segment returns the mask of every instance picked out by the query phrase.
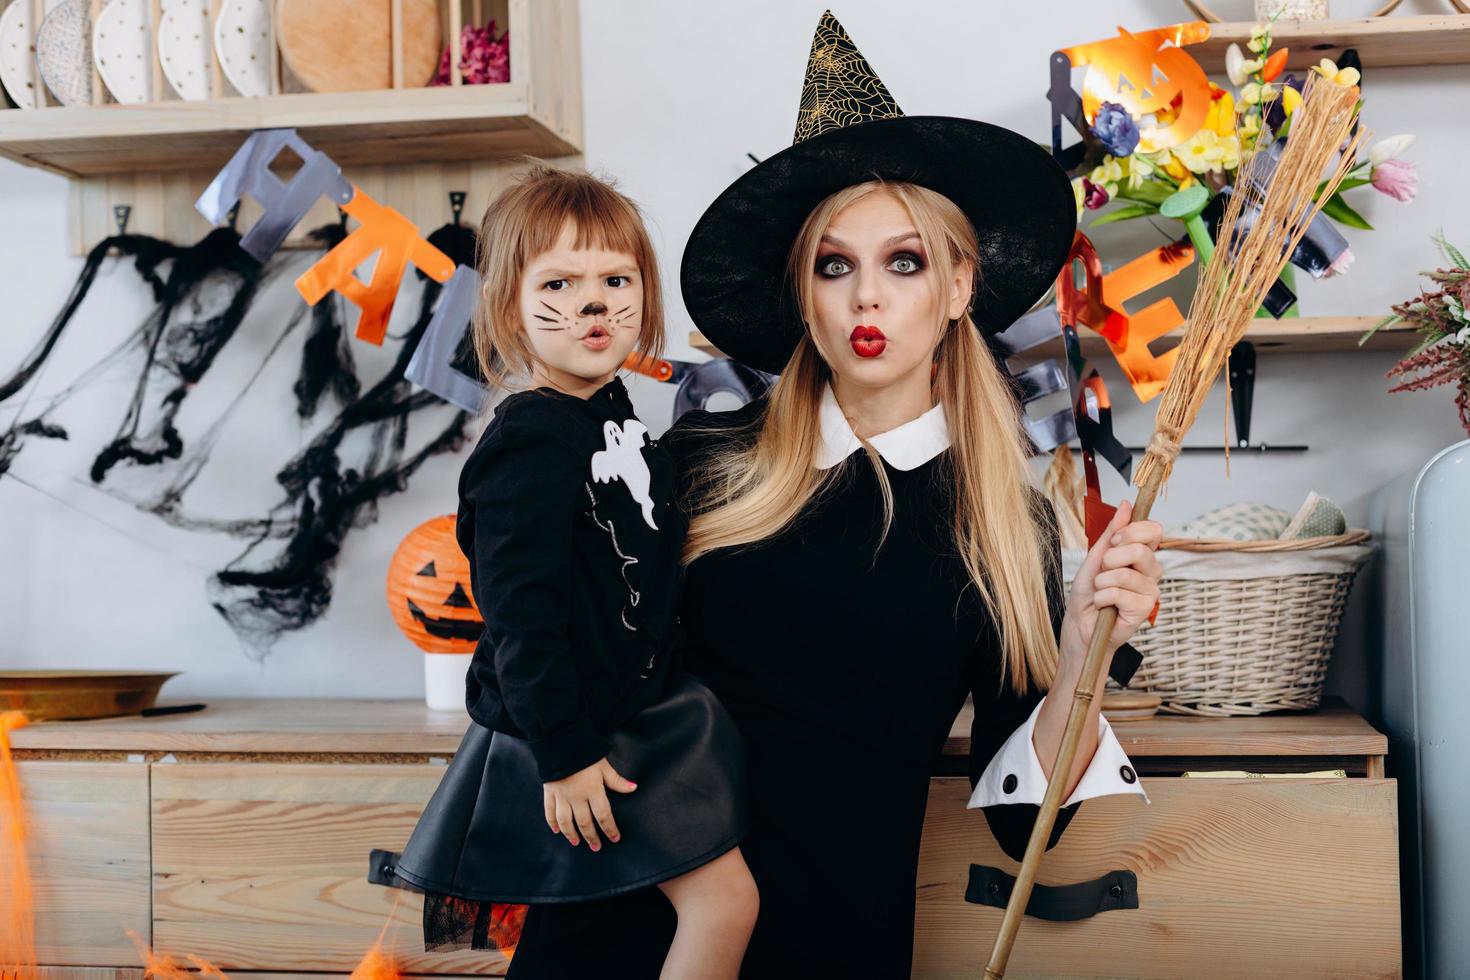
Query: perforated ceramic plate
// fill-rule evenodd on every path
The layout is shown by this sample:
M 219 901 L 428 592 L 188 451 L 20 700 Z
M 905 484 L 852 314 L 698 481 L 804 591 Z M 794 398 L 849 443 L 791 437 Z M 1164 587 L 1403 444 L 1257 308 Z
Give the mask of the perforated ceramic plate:
M 269 0 L 224 0 L 214 31 L 214 47 L 224 75 L 242 96 L 259 97 L 270 94 L 272 61 L 271 54 Z
M 149 17 L 148 0 L 111 0 L 102 9 L 93 28 L 92 53 L 99 73 L 116 101 L 123 103 L 138 104 L 150 101 L 152 70 L 153 37 Z
M 0 672 L 0 710 L 20 710 L 32 721 L 75 720 L 135 714 L 153 705 L 163 684 L 178 672 L 65 670 L 22 670 Z
M 211 59 L 211 36 L 208 0 L 162 0 L 158 45 L 159 56 L 163 74 L 180 98 L 191 101 L 201 101 L 210 97 Z
M 63 0 L 44 17 L 36 36 L 36 57 L 44 82 L 60 103 L 67 106 L 81 106 L 90 104 L 92 95 L 91 76 L 92 67 L 90 18 L 88 0 Z

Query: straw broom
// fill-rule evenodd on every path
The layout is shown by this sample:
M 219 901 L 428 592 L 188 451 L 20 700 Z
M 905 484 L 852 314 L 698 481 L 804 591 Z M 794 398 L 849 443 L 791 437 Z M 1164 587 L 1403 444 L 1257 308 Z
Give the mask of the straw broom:
M 1214 254 L 1200 275 L 1183 340 L 1156 417 L 1155 430 L 1134 479 L 1140 489 L 1133 510 L 1134 521 L 1147 519 L 1156 495 L 1169 477 L 1181 443 L 1236 342 L 1243 336 L 1259 305 L 1321 206 L 1332 197 L 1356 158 L 1357 148 L 1369 135 L 1363 129 L 1351 133 L 1357 113 L 1359 89 L 1331 81 L 1309 73 L 1301 104 L 1292 115 L 1289 137 L 1271 176 L 1262 182 L 1239 178 L 1225 208 Z M 1059 807 L 1117 614 L 1116 606 L 1100 609 L 1051 776 L 984 975 L 989 980 L 1002 979 Z M 1246 175 L 1262 147 L 1260 135 L 1237 172 Z M 1330 176 L 1318 195 L 1319 178 L 1330 168 Z M 1240 218 L 1248 206 L 1257 210 L 1253 218 Z

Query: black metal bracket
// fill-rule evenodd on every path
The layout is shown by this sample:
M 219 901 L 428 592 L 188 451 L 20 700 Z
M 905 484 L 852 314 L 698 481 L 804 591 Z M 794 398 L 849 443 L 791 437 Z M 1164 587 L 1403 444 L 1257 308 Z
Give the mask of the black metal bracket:
M 1231 389 L 1231 404 L 1236 433 L 1235 448 L 1244 449 L 1249 447 L 1249 436 L 1256 370 L 1256 353 L 1253 345 L 1247 341 L 1240 341 L 1231 349 L 1228 364 L 1228 371 Z

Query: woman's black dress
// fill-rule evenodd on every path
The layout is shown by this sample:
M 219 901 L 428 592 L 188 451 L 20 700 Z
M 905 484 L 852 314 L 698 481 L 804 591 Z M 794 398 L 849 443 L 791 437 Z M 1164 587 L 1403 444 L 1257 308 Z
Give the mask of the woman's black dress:
M 707 555 L 687 568 L 682 620 L 688 637 L 686 664 L 726 704 L 746 741 L 751 824 L 742 848 L 760 889 L 760 917 L 743 966 L 745 977 L 908 977 L 911 961 L 917 861 L 930 781 L 949 730 L 968 693 L 976 704 L 970 771 L 972 782 L 1039 701 L 1040 693 L 1019 697 L 1002 685 L 996 629 L 975 595 L 949 532 L 948 451 L 912 470 L 884 464 L 894 495 L 895 517 L 881 549 L 882 501 L 876 476 L 861 452 L 847 460 L 840 484 L 806 511 L 793 529 L 761 544 Z M 656 977 L 674 922 L 662 897 L 645 893 L 572 908 L 531 908 L 511 977 Z M 690 412 L 663 438 L 684 471 L 727 436 L 721 428 L 757 417 L 759 401 L 733 413 Z M 983 811 L 1001 846 L 1017 860 L 1023 854 L 1038 807 L 1012 804 Z M 1049 598 L 1054 628 L 1060 627 L 1065 598 L 1058 587 Z M 1079 805 L 1061 810 L 1050 843 L 1055 844 Z M 1052 510 L 1036 497 L 1055 527 Z

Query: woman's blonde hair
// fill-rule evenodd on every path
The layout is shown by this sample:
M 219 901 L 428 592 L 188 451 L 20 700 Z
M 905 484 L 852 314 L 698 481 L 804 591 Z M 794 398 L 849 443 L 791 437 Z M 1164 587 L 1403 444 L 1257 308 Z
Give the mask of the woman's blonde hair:
M 661 284 L 654 249 L 637 205 L 606 182 L 584 171 L 557 169 L 539 162 L 493 200 L 481 220 L 476 268 L 484 285 L 472 317 L 472 338 L 477 361 L 487 381 L 508 388 L 511 376 L 529 376 L 536 363 L 519 310 L 519 292 L 524 269 L 535 258 L 554 247 L 569 221 L 575 230 L 574 248 L 598 248 L 633 255 L 643 279 L 642 317 L 635 350 L 648 357 L 661 358 L 665 337 Z
M 967 312 L 945 323 L 935 352 L 934 397 L 944 406 L 952 447 L 940 472 L 954 501 L 953 536 L 974 587 L 997 624 L 1002 650 L 1002 680 L 1022 694 L 1034 683 L 1045 691 L 1053 680 L 1059 654 L 1047 596 L 1060 587 L 1058 566 L 1043 556 L 1055 547 L 1042 512 L 1045 502 L 1031 487 L 1027 445 L 1014 394 Z M 834 485 L 849 462 L 823 471 L 814 466 L 820 441 L 819 406 L 831 373 L 812 340 L 811 278 L 822 236 L 837 213 L 872 193 L 890 193 L 905 206 L 919 234 L 937 282 L 947 284 L 964 264 L 979 271 L 978 245 L 973 225 L 954 203 L 937 192 L 910 183 L 873 181 L 845 188 L 824 200 L 810 213 L 790 252 L 787 274 L 807 330 L 773 389 L 753 443 L 736 441 L 710 455 L 692 474 L 695 513 L 683 551 L 686 564 L 713 550 L 763 541 L 789 527 L 806 508 Z M 878 453 L 863 439 L 867 462 L 877 475 L 885 500 L 885 535 L 893 517 L 893 495 Z

